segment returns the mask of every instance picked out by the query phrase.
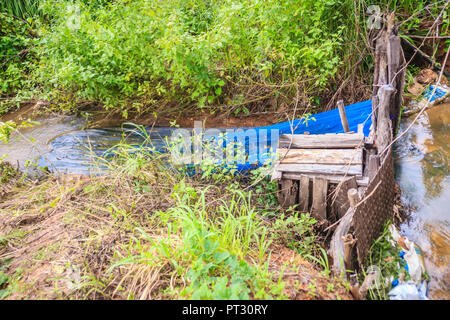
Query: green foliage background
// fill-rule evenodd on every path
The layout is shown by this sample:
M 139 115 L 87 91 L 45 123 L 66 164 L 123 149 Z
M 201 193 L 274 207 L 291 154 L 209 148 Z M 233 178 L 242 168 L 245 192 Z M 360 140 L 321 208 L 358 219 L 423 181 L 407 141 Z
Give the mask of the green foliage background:
M 426 6 L 427 1 L 413 1 L 287 0 L 132 0 L 98 0 L 94 1 L 66 0 L 17 1 L 1 0 L 2 8 L 0 39 L 1 56 L 7 58 L 8 64 L 1 67 L 3 81 L 0 90 L 2 96 L 20 91 L 24 86 L 23 79 L 32 79 L 33 84 L 27 83 L 26 89 L 32 88 L 44 98 L 55 102 L 68 101 L 75 105 L 81 101 L 95 101 L 126 116 L 128 111 L 161 110 L 161 106 L 176 105 L 180 110 L 198 107 L 237 106 L 253 102 L 268 105 L 268 99 L 275 97 L 290 104 L 301 96 L 304 102 L 320 105 L 319 97 L 326 90 L 333 91 L 348 77 L 352 77 L 352 85 L 359 81 L 368 87 L 372 64 L 366 38 L 367 6 L 374 4 L 379 5 L 382 12 L 395 9 L 406 17 Z M 406 26 L 414 29 L 421 20 L 411 19 Z M 34 48 L 36 40 L 28 29 L 34 29 L 40 40 Z M 430 11 L 435 12 L 441 1 L 437 1 Z M 26 55 L 19 54 L 25 47 L 30 49 Z M 245 106 L 236 111 L 250 112 Z

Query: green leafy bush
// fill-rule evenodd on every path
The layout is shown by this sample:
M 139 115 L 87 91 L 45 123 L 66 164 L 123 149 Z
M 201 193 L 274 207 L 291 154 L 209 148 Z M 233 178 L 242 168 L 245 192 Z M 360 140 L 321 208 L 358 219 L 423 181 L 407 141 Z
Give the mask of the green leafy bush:
M 37 41 L 34 36 L 30 24 L 26 22 L 13 17 L 11 15 L 0 12 L 0 96 L 8 96 L 25 87 L 29 87 L 30 81 L 29 75 L 35 64 L 35 57 L 32 50 Z
M 166 99 L 184 105 L 196 105 L 200 106 L 234 102 L 236 84 L 250 80 L 268 85 L 272 83 L 287 84 L 301 80 L 308 80 L 315 92 L 323 88 L 339 67 L 339 57 L 345 29 L 341 21 L 344 17 L 338 9 L 352 4 L 332 1 L 257 0 L 235 1 L 178 0 L 172 1 L 142 0 L 132 1 L 122 0 L 107 2 L 94 6 L 79 2 L 48 0 L 43 5 L 44 12 L 54 18 L 51 27 L 42 27 L 43 40 L 39 50 L 41 59 L 39 75 L 48 90 L 61 89 L 76 92 L 79 99 L 98 100 L 108 107 L 116 107 L 140 109 L 143 102 L 148 105 Z

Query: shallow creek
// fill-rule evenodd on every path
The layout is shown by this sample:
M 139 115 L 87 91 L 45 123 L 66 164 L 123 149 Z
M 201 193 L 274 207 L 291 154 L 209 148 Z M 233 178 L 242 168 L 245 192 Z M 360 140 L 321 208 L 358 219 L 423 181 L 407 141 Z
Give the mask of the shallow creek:
M 429 297 L 437 299 L 450 299 L 450 169 L 449 165 L 450 145 L 450 103 L 438 105 L 426 111 L 403 137 L 395 145 L 395 165 L 396 179 L 402 191 L 402 198 L 405 204 L 411 208 L 410 218 L 402 226 L 402 232 L 411 240 L 417 243 L 424 251 L 426 266 L 431 278 L 429 285 Z M 416 116 L 402 120 L 401 130 L 405 130 Z
M 450 136 L 450 104 L 441 104 L 430 109 L 421 116 L 419 120 L 395 145 L 395 163 L 396 179 L 402 190 L 403 201 L 411 210 L 409 220 L 402 225 L 402 232 L 411 240 L 417 243 L 424 251 L 427 269 L 431 278 L 429 285 L 429 297 L 437 299 L 450 299 L 450 176 L 449 172 Z M 33 160 L 37 166 L 46 167 L 51 171 L 63 173 L 94 173 L 99 166 L 93 163 L 96 158 L 104 155 L 106 151 L 126 137 L 128 144 L 139 145 L 144 139 L 143 134 L 136 133 L 131 126 L 124 131 L 119 128 L 109 128 L 81 130 L 85 122 L 81 119 L 72 117 L 54 117 L 52 118 L 37 119 L 41 124 L 21 131 L 21 135 L 14 134 L 9 145 L 0 144 L 0 157 L 6 154 L 9 161 L 23 168 L 27 160 Z M 165 137 L 171 136 L 172 128 L 154 128 L 150 135 L 153 145 L 163 145 Z M 401 131 L 408 127 L 413 118 L 407 118 L 402 120 Z M 32 165 L 25 170 L 37 167 Z

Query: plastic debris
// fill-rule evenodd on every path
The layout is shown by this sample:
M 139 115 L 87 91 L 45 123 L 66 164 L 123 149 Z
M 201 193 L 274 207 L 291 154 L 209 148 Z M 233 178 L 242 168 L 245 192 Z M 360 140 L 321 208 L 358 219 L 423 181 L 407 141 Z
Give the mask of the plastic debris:
M 390 300 L 418 300 L 420 299 L 420 295 L 418 289 L 414 283 L 413 281 L 410 281 L 407 283 L 400 284 L 393 288 L 388 294 L 390 298 Z
M 424 97 L 425 97 L 427 101 L 432 102 L 433 102 L 438 99 L 440 99 L 446 96 L 450 91 L 448 87 L 446 86 L 437 86 L 431 85 L 425 89 Z M 434 90 L 436 88 L 435 92 Z M 434 91 L 434 95 L 433 92 L 433 90 Z
M 404 115 L 407 116 L 415 112 L 418 112 L 428 104 L 429 107 L 436 105 L 442 102 L 448 97 L 450 96 L 450 88 L 446 85 L 431 85 L 426 87 L 423 95 L 421 99 L 417 100 L 412 100 L 406 110 L 404 110 Z
M 392 239 L 391 244 L 394 246 L 398 245 L 403 249 L 400 253 L 400 257 L 404 260 L 404 271 L 398 279 L 394 279 L 392 282 L 393 289 L 389 292 L 390 300 L 413 299 L 427 300 L 427 284 L 426 280 L 422 280 L 422 276 L 426 273 L 426 270 L 422 251 L 418 245 L 401 235 L 394 225 L 390 225 L 389 229 Z M 406 271 L 410 275 L 411 280 L 407 282 L 404 281 Z M 412 286 L 416 289 L 412 290 L 411 286 Z

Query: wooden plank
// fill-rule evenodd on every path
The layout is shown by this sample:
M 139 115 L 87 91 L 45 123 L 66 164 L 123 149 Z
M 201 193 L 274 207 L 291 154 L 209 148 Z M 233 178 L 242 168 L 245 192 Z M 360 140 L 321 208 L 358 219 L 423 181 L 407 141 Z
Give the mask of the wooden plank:
M 335 210 L 336 210 L 338 219 L 342 218 L 342 217 L 347 211 L 350 205 L 349 203 L 348 194 L 348 190 L 358 187 L 356 178 L 354 177 L 350 177 L 352 178 L 348 178 L 340 184 L 339 188 L 335 196 L 334 202 Z
M 353 221 L 354 210 L 350 207 L 341 221 L 338 225 L 334 233 L 330 242 L 330 247 L 328 252 L 333 259 L 333 263 L 332 270 L 335 275 L 344 275 L 347 267 L 345 264 L 344 243 L 343 239 L 350 229 L 352 225 Z
M 301 181 L 301 178 L 305 176 L 310 178 L 317 177 L 323 178 L 328 180 L 330 184 L 331 183 L 339 183 L 343 180 L 349 178 L 349 176 L 339 175 L 326 175 L 320 174 L 306 173 L 284 172 L 283 174 L 282 172 L 282 177 L 286 179 L 298 180 Z M 367 187 L 369 182 L 369 181 L 368 177 L 356 175 L 357 176 L 353 176 L 356 178 L 357 185 L 360 187 Z
M 348 197 L 350 205 L 353 209 L 355 209 L 357 204 L 358 204 L 360 199 L 359 198 L 358 190 L 355 188 L 351 188 L 353 189 L 349 189 L 347 193 L 348 193 Z
M 299 210 L 303 212 L 307 212 L 309 208 L 309 184 L 310 180 L 308 176 L 303 176 L 300 178 L 299 187 Z
M 277 193 L 279 203 L 282 207 L 287 208 L 296 204 L 297 203 L 298 189 L 298 182 L 294 180 L 286 179 L 281 179 L 279 183 L 279 188 L 278 195 Z
M 276 170 L 284 172 L 299 173 L 315 173 L 327 175 L 362 175 L 362 164 L 354 165 L 339 165 L 317 164 L 299 164 L 295 163 L 291 164 L 286 164 L 280 163 L 276 168 Z
M 378 94 L 379 103 L 378 106 L 378 116 L 377 121 L 376 136 L 375 140 L 378 147 L 378 152 L 382 152 L 390 143 L 392 140 L 392 136 L 393 132 L 392 129 L 392 124 L 390 118 L 389 112 L 390 108 L 390 101 L 391 97 L 395 90 L 391 85 L 384 85 L 379 89 Z
M 279 171 L 275 169 L 272 172 L 271 181 L 276 180 L 278 180 L 282 178 L 282 172 Z
M 362 164 L 363 156 L 362 148 L 354 149 L 292 149 L 280 148 L 282 149 L 277 149 L 277 153 L 280 153 L 280 163 L 287 163 L 320 164 L 318 163 L 327 164 Z
M 327 206 L 327 199 L 328 181 L 322 178 L 314 177 L 313 180 L 313 199 L 312 203 L 311 212 L 312 216 L 318 219 L 319 221 L 327 219 L 327 214 L 326 210 Z
M 367 168 L 369 180 L 372 180 L 375 176 L 380 166 L 380 157 L 377 155 L 369 155 L 368 163 Z
M 305 148 L 321 148 L 323 149 L 350 148 L 362 147 L 363 143 L 364 135 L 361 133 L 354 133 L 350 134 L 340 133 L 336 134 L 332 133 L 330 134 L 313 135 L 291 134 L 284 134 L 279 137 L 279 141 L 278 148 L 288 148 L 292 149 Z
M 338 100 L 337 103 L 338 108 L 341 121 L 343 128 L 345 133 L 348 133 L 350 131 L 345 110 L 345 106 L 344 105 L 343 100 Z

